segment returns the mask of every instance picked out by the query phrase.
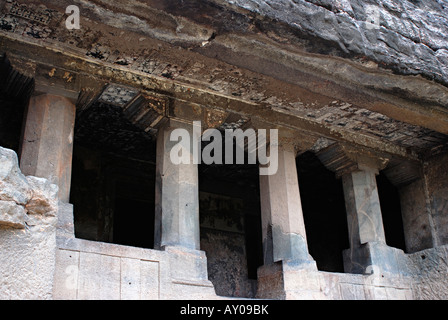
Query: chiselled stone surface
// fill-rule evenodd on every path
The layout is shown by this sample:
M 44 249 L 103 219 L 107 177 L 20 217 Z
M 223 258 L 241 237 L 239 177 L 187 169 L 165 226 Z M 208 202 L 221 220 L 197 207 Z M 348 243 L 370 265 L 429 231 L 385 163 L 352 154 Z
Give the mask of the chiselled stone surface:
M 446 245 L 441 247 L 430 249 L 420 251 L 411 255 L 410 256 L 412 271 L 414 275 L 415 283 L 413 287 L 415 298 L 421 300 L 445 300 L 448 298 L 448 294 L 446 288 L 448 286 L 447 279 L 448 270 L 447 259 L 448 253 Z
M 51 299 L 52 295 L 53 277 L 55 266 L 56 232 L 56 213 L 58 209 L 57 186 L 50 184 L 47 180 L 33 177 L 25 177 L 18 168 L 18 161 L 14 152 L 0 147 L 0 154 L 1 160 L 0 169 L 2 173 L 0 177 L 0 242 L 2 246 L 0 253 L 0 299 Z

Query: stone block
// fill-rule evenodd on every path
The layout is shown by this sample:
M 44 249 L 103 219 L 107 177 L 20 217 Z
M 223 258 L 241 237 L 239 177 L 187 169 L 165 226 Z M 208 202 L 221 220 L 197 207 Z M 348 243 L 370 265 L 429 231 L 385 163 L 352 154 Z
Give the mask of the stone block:
M 364 287 L 361 285 L 345 283 L 341 283 L 340 286 L 341 295 L 343 300 L 365 300 L 365 298 Z
M 160 297 L 160 266 L 158 262 L 141 260 L 140 263 L 140 287 L 141 285 L 140 298 L 142 300 L 158 300 Z
M 309 264 L 305 264 L 295 261 L 287 261 L 263 266 L 258 269 L 258 285 L 257 298 L 268 299 L 326 299 L 326 296 L 322 289 L 322 285 L 323 281 L 321 273 L 318 272 L 314 261 Z
M 125 300 L 155 300 L 159 299 L 159 266 L 158 262 L 126 258 L 121 256 L 121 272 L 120 299 Z
M 344 270 L 348 273 L 365 274 L 367 275 L 375 273 L 391 276 L 398 275 L 405 276 L 409 275 L 410 271 L 408 266 L 409 262 L 402 250 L 387 246 L 384 242 L 370 242 L 355 248 L 348 249 L 343 252 L 344 264 Z
M 78 292 L 79 264 L 79 259 L 80 253 L 76 251 L 72 251 L 68 250 L 58 249 L 56 252 L 56 268 L 54 277 L 53 294 L 53 299 L 58 300 L 76 300 Z
M 283 274 L 285 285 L 285 290 L 294 290 L 301 289 L 299 290 L 319 291 L 321 288 L 321 277 L 319 271 L 310 271 L 305 269 L 301 269 L 285 268 L 284 266 Z
M 321 289 L 326 298 L 332 300 L 341 300 L 340 284 L 340 280 L 341 278 L 340 274 L 330 273 L 323 272 L 322 274 L 321 272 Z
M 406 290 L 401 289 L 397 288 L 386 287 L 385 290 L 386 290 L 387 300 L 407 300 L 407 297 Z
M 25 229 L 25 223 L 27 216 L 26 211 L 23 206 L 18 205 L 12 201 L 4 201 L 0 200 L 0 226 L 6 227 L 10 227 L 20 229 Z
M 321 292 L 317 291 L 297 290 L 299 291 L 287 291 L 286 293 L 285 300 L 310 300 L 308 301 L 315 300 L 326 300 L 326 299 L 325 295 Z
M 120 294 L 120 298 L 123 300 L 139 300 L 141 296 L 140 294 L 142 289 L 140 280 L 141 278 L 140 260 L 136 259 L 124 258 L 120 258 L 121 267 L 120 265 L 121 271 Z
M 208 281 L 207 259 L 204 251 L 187 249 L 182 247 L 175 247 L 169 246 L 164 248 L 166 253 L 168 253 L 170 262 L 171 278 L 179 280 Z
M 120 267 L 121 265 L 119 257 L 109 256 L 82 252 L 80 253 L 79 272 L 79 276 L 78 299 L 83 300 L 119 300 L 121 292 L 120 291 Z
M 166 295 L 166 299 L 185 300 L 185 299 L 192 300 L 207 300 L 220 299 L 215 293 L 213 285 L 211 283 L 203 282 L 193 282 L 173 281 L 171 285 L 171 291 Z
M 374 300 L 388 300 L 388 297 L 387 292 L 385 287 L 377 287 L 376 286 L 372 287 L 372 289 L 373 294 L 372 297 Z
M 269 265 L 264 265 L 258 268 L 257 272 L 258 276 L 257 298 L 262 299 L 280 299 L 282 300 L 286 298 L 286 295 L 284 291 L 283 273 L 281 263 L 277 263 Z

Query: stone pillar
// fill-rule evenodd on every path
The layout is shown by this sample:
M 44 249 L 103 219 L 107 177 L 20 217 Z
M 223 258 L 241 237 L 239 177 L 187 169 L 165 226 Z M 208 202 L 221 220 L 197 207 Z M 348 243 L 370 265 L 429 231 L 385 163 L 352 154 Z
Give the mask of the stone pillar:
M 59 200 L 68 204 L 70 192 L 72 159 L 76 108 L 73 102 L 66 97 L 49 94 L 41 94 L 32 97 L 27 110 L 24 132 L 20 157 L 20 164 L 22 172 L 26 175 L 34 176 L 48 179 L 52 183 L 58 185 L 59 189 Z
M 360 166 L 358 170 L 346 173 L 342 175 L 342 179 L 346 206 L 348 227 L 350 242 L 352 247 L 361 245 L 370 242 L 381 242 L 385 243 L 385 235 L 384 231 L 379 198 L 376 181 L 376 176 L 379 172 L 376 168 Z
M 300 195 L 296 164 L 296 153 L 292 147 L 285 145 L 278 147 L 278 171 L 274 175 L 260 175 L 260 191 L 264 261 L 264 265 L 258 269 L 258 282 L 257 297 L 263 299 L 318 299 L 323 298 L 319 283 L 319 276 L 316 263 L 309 253 L 308 248 Z
M 198 165 L 193 155 L 199 145 L 194 142 L 200 142 L 201 129 L 193 126 L 193 122 L 171 119 L 159 129 L 157 140 L 156 186 L 155 231 L 155 248 L 163 250 L 169 254 L 171 277 L 175 286 L 179 286 L 179 290 L 194 290 L 206 295 L 214 295 L 213 285 L 208 281 L 207 260 L 204 252 L 200 250 L 199 199 Z M 172 153 L 182 156 L 185 163 L 176 164 L 176 160 L 171 157 Z M 175 141 L 170 141 L 172 133 Z M 182 150 L 178 147 L 182 145 Z
M 188 163 L 174 164 L 171 158 L 172 149 L 178 144 L 176 135 L 175 141 L 170 141 L 170 137 L 174 130 L 180 129 L 190 137 L 194 135 L 193 125 L 189 123 L 185 123 L 175 120 L 169 120 L 171 121 L 159 130 L 157 141 L 156 187 L 156 217 L 155 246 L 161 248 L 168 246 L 173 246 L 182 247 L 199 251 L 200 245 L 199 222 L 199 207 L 198 166 L 193 161 L 193 149 L 192 141 L 187 142 L 182 139 L 181 144 L 186 147 L 182 150 L 188 153 L 187 157 Z
M 318 152 L 318 157 L 325 166 L 336 173 L 337 177 L 342 178 L 346 206 L 350 248 L 344 252 L 344 272 L 364 274 L 390 274 L 407 273 L 403 250 L 387 247 L 376 181 L 376 175 L 387 166 L 389 159 L 383 155 L 339 144 L 334 144 Z
M 260 190 L 263 240 L 264 262 L 266 266 L 275 262 L 286 261 L 297 261 L 301 263 L 314 263 L 314 260 L 309 256 L 302 209 L 296 165 L 295 152 L 292 148 L 281 146 L 278 149 L 278 170 L 276 174 L 272 175 L 260 175 Z

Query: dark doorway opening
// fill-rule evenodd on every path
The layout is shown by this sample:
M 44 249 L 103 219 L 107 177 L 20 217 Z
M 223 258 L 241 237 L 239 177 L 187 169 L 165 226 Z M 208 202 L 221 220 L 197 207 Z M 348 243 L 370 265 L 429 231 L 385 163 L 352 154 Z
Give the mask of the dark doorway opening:
M 15 151 L 20 159 L 20 153 L 24 119 L 26 116 L 26 112 L 29 101 L 34 88 L 34 80 L 14 70 L 5 54 L 0 54 L 0 146 Z
M 206 252 L 207 258 L 209 279 L 214 285 L 217 294 L 221 296 L 248 298 L 254 298 L 257 290 L 257 268 L 263 264 L 262 252 L 261 215 L 259 188 L 259 169 L 257 164 L 214 164 L 210 165 L 202 164 L 199 168 L 201 239 L 201 249 Z
M 155 204 L 145 201 L 118 197 L 115 202 L 114 215 L 113 242 L 117 244 L 146 248 L 154 248 L 154 211 L 150 209 Z
M 349 240 L 344 196 L 342 184 L 341 180 L 336 178 L 334 173 L 325 168 L 318 158 L 311 152 L 307 152 L 297 156 L 297 165 L 299 185 L 301 194 L 302 206 L 307 237 L 308 246 L 311 256 L 315 259 L 318 269 L 322 271 L 333 272 L 344 272 L 342 251 L 350 247 Z
M 74 206 L 75 236 L 83 239 L 146 248 L 154 248 L 155 192 L 155 158 L 156 146 L 155 137 L 141 130 L 133 125 L 124 117 L 121 108 L 101 103 L 97 103 L 78 114 L 76 120 L 73 159 L 71 196 L 70 201 Z
M 405 238 L 402 217 L 399 191 L 389 180 L 383 172 L 381 172 L 377 177 L 377 184 L 382 214 L 383 223 L 387 245 L 400 249 L 406 252 Z

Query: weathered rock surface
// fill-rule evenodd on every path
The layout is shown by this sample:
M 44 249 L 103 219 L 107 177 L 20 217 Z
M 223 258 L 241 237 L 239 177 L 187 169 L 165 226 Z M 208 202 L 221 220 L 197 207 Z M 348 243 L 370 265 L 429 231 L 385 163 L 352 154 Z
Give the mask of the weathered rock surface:
M 381 0 L 364 1 L 358 0 L 225 0 L 225 2 L 238 6 L 261 15 L 283 22 L 307 35 L 337 43 L 341 49 L 348 54 L 362 55 L 405 74 L 421 74 L 427 77 L 448 84 L 448 1 L 444 0 L 413 1 Z
M 55 217 L 58 210 L 58 187 L 54 184 L 52 184 L 46 179 L 29 176 L 28 175 L 27 180 L 29 184 L 34 191 L 32 199 L 27 203 L 26 208 L 29 214 L 38 214 L 47 216 L 51 216 Z
M 24 175 L 20 172 L 17 155 L 11 150 L 0 147 L 0 200 L 7 201 L 12 201 L 20 205 L 24 205 L 29 202 L 33 194 L 30 186 Z
M 424 250 L 420 252 L 409 255 L 411 269 L 414 276 L 415 283 L 413 287 L 415 298 L 419 300 L 444 300 L 448 299 L 448 293 L 446 289 L 448 284 L 447 276 L 448 270 L 447 257 L 448 259 L 448 250 L 447 246 L 441 246 L 441 247 Z
M 57 213 L 58 209 L 58 187 L 45 179 L 33 177 L 25 177 L 20 171 L 16 154 L 10 150 L 0 147 L 0 243 L 2 247 L 0 251 L 0 300 L 11 299 L 51 299 L 55 262 Z
M 25 227 L 26 212 L 24 208 L 12 201 L 4 201 L 0 200 L 0 226 L 6 226 L 14 228 L 21 229 Z

